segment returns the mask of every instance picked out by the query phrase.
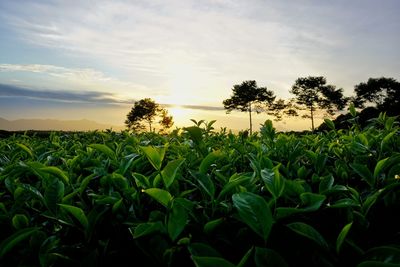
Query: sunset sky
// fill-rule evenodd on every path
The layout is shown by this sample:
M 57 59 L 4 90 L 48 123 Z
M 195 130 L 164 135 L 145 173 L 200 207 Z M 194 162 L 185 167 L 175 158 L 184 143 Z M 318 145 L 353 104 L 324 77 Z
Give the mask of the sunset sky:
M 44 1 L 0 0 L 0 117 L 10 120 L 25 118 L 47 118 L 68 120 L 87 119 L 111 125 L 122 125 L 134 101 L 149 97 L 161 104 L 165 104 L 175 118 L 176 126 L 192 125 L 189 119 L 217 120 L 216 126 L 240 129 L 248 127 L 247 114 L 236 112 L 226 115 L 221 102 L 230 96 L 232 86 L 246 80 L 256 80 L 259 86 L 265 86 L 279 97 L 290 98 L 289 90 L 297 78 L 307 76 L 325 76 L 328 83 L 344 89 L 345 95 L 351 96 L 355 84 L 367 81 L 369 77 L 390 77 L 400 80 L 400 15 L 400 0 L 341 0 L 331 1 L 313 0 L 245 1 L 223 0 L 159 0 L 127 1 L 86 0 Z M 310 123 L 301 119 L 293 119 L 275 124 L 279 130 L 301 130 L 310 128 Z M 262 114 L 255 116 L 255 126 L 271 117 Z

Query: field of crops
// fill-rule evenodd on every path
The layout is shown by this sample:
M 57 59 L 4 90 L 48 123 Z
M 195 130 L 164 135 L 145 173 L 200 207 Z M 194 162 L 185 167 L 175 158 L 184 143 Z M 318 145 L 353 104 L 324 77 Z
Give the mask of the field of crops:
M 204 122 L 166 135 L 151 133 L 134 134 L 127 132 L 52 133 L 47 137 L 15 135 L 0 140 L 0 266 L 264 266 L 400 266 L 400 129 L 394 118 L 382 114 L 365 129 L 360 129 L 355 118 L 351 128 L 346 130 L 336 130 L 332 122 L 328 120 L 329 132 L 301 134 L 276 133 L 271 122 L 267 120 L 260 132 L 251 136 L 214 130 L 211 123 Z

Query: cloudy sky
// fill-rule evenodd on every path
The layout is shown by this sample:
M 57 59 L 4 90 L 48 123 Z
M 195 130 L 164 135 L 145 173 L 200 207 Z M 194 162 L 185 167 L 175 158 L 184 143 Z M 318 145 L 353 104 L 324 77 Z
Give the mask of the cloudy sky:
M 192 123 L 188 119 L 217 119 L 218 125 L 233 128 L 247 128 L 247 114 L 234 113 L 227 116 L 222 109 L 222 101 L 230 96 L 232 86 L 246 80 L 256 80 L 259 86 L 266 86 L 279 97 L 290 98 L 289 90 L 298 77 L 325 75 L 328 83 L 344 89 L 346 95 L 351 95 L 355 85 L 372 77 L 392 77 L 400 81 L 400 53 L 398 47 L 400 39 L 400 0 L 340 0 L 332 1 L 310 0 L 259 0 L 236 1 L 232 0 L 163 0 L 147 1 L 58 0 L 51 1 L 1 0 L 0 5 L 0 116 L 7 119 L 30 118 L 85 119 L 117 125 L 122 125 L 129 110 L 135 100 L 150 97 L 162 104 L 167 104 L 176 119 L 177 127 Z M 307 129 L 311 126 L 293 119 L 277 124 L 281 129 Z M 257 115 L 256 122 L 267 120 L 267 115 Z

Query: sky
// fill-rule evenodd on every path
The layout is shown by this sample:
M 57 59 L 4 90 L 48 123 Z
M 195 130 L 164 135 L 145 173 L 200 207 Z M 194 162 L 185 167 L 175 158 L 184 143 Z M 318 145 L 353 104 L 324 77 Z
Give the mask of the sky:
M 400 53 L 398 47 L 400 39 L 400 0 L 340 0 L 332 1 L 310 0 L 249 0 L 245 1 L 223 0 L 130 0 L 85 0 L 43 0 L 39 1 L 17 0 L 0 0 L 0 117 L 11 120 L 24 118 L 87 119 L 114 125 L 123 125 L 127 114 L 135 101 L 148 97 L 165 106 L 175 118 L 175 126 L 180 127 L 193 124 L 190 119 L 217 120 L 216 126 L 234 129 L 248 128 L 248 114 L 236 112 L 227 115 L 221 102 L 231 96 L 233 86 L 247 80 L 256 80 L 258 84 L 271 90 L 280 98 L 294 97 L 288 92 L 298 77 L 325 76 L 328 83 L 344 89 L 345 96 L 351 96 L 355 85 L 366 81 L 371 77 L 390 77 L 400 80 Z M 274 123 L 279 130 L 301 130 L 310 128 L 310 121 L 297 118 Z M 265 114 L 254 115 L 254 126 L 272 118 Z M 317 118 L 317 124 L 324 118 L 320 114 Z

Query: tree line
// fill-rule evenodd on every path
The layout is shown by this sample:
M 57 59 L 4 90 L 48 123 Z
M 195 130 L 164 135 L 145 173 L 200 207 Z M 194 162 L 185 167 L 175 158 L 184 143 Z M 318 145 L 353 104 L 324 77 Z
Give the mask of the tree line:
M 400 83 L 392 78 L 381 77 L 379 78 L 369 78 L 367 82 L 362 82 L 354 86 L 354 96 L 347 97 L 343 95 L 343 89 L 327 83 L 326 78 L 322 76 L 299 77 L 288 91 L 295 96 L 289 100 L 277 99 L 274 92 L 266 87 L 258 87 L 256 80 L 250 80 L 244 81 L 240 84 L 235 84 L 232 88 L 232 94 L 230 98 L 224 100 L 222 103 L 228 114 L 234 110 L 249 113 L 249 129 L 251 135 L 253 130 L 252 117 L 253 112 L 259 113 L 264 112 L 272 116 L 277 120 L 281 120 L 285 117 L 296 116 L 302 115 L 302 117 L 311 119 L 311 130 L 315 130 L 314 120 L 316 111 L 323 110 L 327 116 L 333 116 L 339 111 L 344 109 L 349 103 L 353 103 L 355 107 L 362 109 L 367 107 L 375 109 L 378 112 L 386 112 L 390 115 L 395 115 L 399 114 L 400 106 Z M 135 102 L 131 110 L 128 114 L 125 123 L 128 129 L 136 130 L 144 130 L 147 123 L 151 132 L 153 130 L 152 125 L 155 119 L 159 118 L 159 124 L 161 127 L 161 131 L 165 131 L 172 127 L 173 123 L 173 118 L 169 115 L 167 110 L 149 98 L 146 98 Z

